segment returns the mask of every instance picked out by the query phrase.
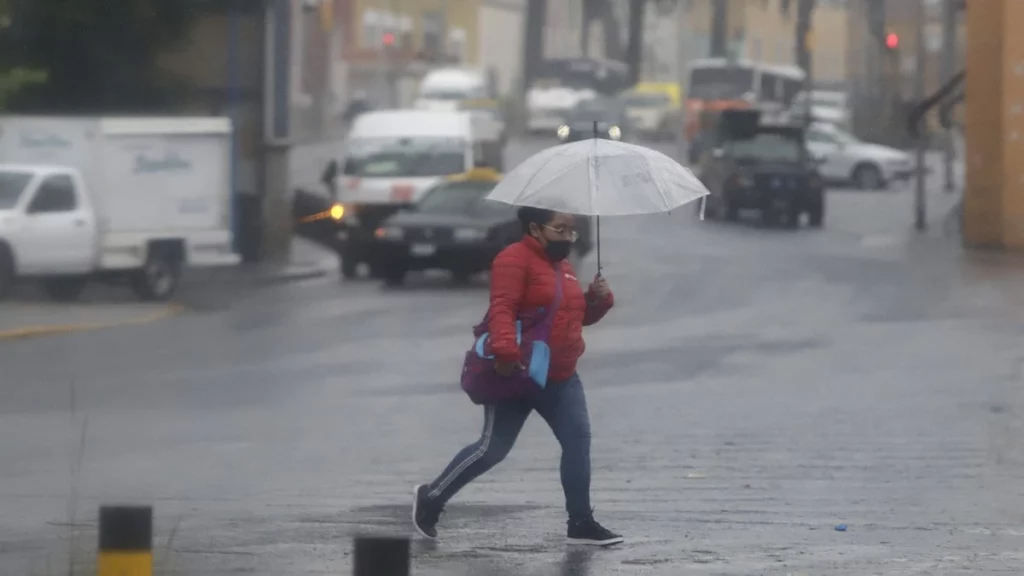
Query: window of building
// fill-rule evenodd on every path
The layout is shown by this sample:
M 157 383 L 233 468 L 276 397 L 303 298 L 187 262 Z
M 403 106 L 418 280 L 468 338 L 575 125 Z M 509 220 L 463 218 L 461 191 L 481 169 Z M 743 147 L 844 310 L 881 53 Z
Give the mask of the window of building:
M 368 10 L 364 12 L 362 22 L 361 47 L 365 49 L 378 49 L 381 45 L 383 36 L 382 21 L 382 15 L 373 10 Z
M 445 24 L 445 16 L 442 12 L 434 11 L 423 12 L 422 21 L 423 34 L 422 47 L 424 55 L 429 59 L 439 59 L 443 54 L 445 46 L 444 32 Z
M 467 43 L 467 35 L 465 29 L 457 28 L 450 31 L 448 38 L 448 53 L 455 61 L 460 63 L 465 61 L 466 57 Z

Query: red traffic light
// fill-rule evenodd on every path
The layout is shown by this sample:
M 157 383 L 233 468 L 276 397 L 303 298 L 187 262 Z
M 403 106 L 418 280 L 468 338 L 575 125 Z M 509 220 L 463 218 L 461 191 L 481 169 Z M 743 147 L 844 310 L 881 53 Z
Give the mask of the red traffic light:
M 383 44 L 387 46 L 393 46 L 395 42 L 395 34 L 388 32 L 383 35 Z
M 888 49 L 892 50 L 898 48 L 899 44 L 899 36 L 895 33 L 890 32 L 886 35 L 885 40 L 885 44 Z

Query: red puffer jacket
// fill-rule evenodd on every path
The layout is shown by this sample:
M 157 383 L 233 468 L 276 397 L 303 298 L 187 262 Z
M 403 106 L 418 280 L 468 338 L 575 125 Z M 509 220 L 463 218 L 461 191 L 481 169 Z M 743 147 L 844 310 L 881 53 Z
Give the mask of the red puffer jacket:
M 570 378 L 576 371 L 576 363 L 585 350 L 582 328 L 597 322 L 612 308 L 614 299 L 611 294 L 601 303 L 591 291 L 585 295 L 570 263 L 566 259 L 554 265 L 547 256 L 539 242 L 531 236 L 525 236 L 522 240 L 506 248 L 494 259 L 491 272 L 490 305 L 488 313 L 489 351 L 499 360 L 507 362 L 521 361 L 520 350 L 517 344 L 515 323 L 520 309 L 530 310 L 551 305 L 556 296 L 555 272 L 563 274 L 563 296 L 552 322 L 552 329 L 548 344 L 551 348 L 550 381 L 561 382 Z

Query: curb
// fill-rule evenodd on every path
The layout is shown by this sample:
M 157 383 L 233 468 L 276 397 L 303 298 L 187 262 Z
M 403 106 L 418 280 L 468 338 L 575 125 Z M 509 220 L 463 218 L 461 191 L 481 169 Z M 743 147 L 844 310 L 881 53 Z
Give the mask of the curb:
M 328 275 L 328 270 L 324 268 L 314 268 L 299 270 L 294 272 L 270 275 L 265 277 L 260 280 L 260 284 L 265 285 L 278 285 L 292 282 L 296 282 L 323 277 Z
M 185 307 L 178 304 L 170 304 L 164 309 L 148 315 L 119 321 L 43 326 L 31 326 L 0 331 L 0 341 L 7 340 L 16 340 L 55 335 L 62 335 L 80 332 L 106 329 L 111 328 L 145 324 L 154 322 L 174 316 L 184 311 Z

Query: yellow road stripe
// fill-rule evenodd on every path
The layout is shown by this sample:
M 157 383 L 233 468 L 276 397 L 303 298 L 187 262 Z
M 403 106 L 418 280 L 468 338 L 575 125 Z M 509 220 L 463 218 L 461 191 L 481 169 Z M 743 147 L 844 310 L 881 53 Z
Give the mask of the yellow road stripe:
M 4 330 L 0 330 L 0 340 L 24 339 L 52 335 L 57 335 L 94 330 L 145 324 L 150 323 L 176 315 L 185 310 L 184 305 L 172 304 L 159 311 L 144 316 L 115 321 L 44 326 L 31 326 Z

